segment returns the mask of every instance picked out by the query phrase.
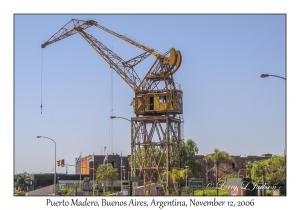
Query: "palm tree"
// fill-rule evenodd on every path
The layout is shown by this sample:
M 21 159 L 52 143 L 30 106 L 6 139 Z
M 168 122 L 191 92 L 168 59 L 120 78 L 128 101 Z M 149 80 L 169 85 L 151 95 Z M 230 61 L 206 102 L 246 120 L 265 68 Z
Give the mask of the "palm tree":
M 213 153 L 206 156 L 205 159 L 209 160 L 210 159 L 214 162 L 214 166 L 216 169 L 216 191 L 218 197 L 218 169 L 220 162 L 224 161 L 228 161 L 235 162 L 233 158 L 226 152 L 224 151 L 220 151 L 219 149 L 215 149 Z
M 190 173 L 191 172 L 187 169 L 177 169 L 175 168 L 170 171 L 165 171 L 161 172 L 160 177 L 158 183 L 163 184 L 166 182 L 167 176 L 171 181 L 173 185 L 177 195 L 180 195 L 180 190 L 179 192 L 180 187 L 180 183 L 181 183 L 185 180 L 187 172 L 188 173 Z
M 262 177 L 262 183 L 264 186 L 265 182 L 265 179 L 267 171 L 267 166 L 264 161 L 255 161 L 252 163 L 251 174 L 251 178 L 254 178 L 260 176 Z M 264 190 L 262 192 L 264 197 Z
M 25 190 L 27 186 L 28 187 L 29 187 L 32 180 L 31 179 L 29 175 L 25 172 L 21 174 L 16 174 L 14 177 L 15 187 L 20 189 L 21 190 Z
M 176 192 L 179 197 L 180 194 L 179 190 L 180 188 L 180 183 L 184 181 L 187 173 L 187 169 L 172 169 L 171 174 L 170 172 L 170 177 L 172 181 Z

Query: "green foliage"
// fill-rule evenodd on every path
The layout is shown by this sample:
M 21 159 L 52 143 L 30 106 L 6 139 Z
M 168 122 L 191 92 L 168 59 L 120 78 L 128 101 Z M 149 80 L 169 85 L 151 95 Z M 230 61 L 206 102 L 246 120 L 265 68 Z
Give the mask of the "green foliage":
M 99 167 L 97 169 L 97 180 L 102 183 L 111 185 L 112 186 L 114 182 L 118 180 L 119 179 L 119 175 L 117 169 L 112 167 L 112 165 L 110 164 L 101 164 L 103 165 L 99 165 Z
M 194 193 L 195 196 L 216 196 L 216 189 L 205 189 L 203 190 L 205 191 L 201 190 L 195 190 Z M 218 195 L 221 196 L 227 196 L 228 194 L 228 193 L 227 189 L 221 189 L 218 191 Z M 202 193 L 204 192 L 204 194 Z
M 23 191 L 27 189 L 27 187 L 31 186 L 30 185 L 31 180 L 32 181 L 28 173 L 25 172 L 20 174 L 15 174 L 14 177 L 14 185 L 16 189 Z
M 83 184 L 88 184 L 90 181 L 90 177 L 84 177 L 83 182 L 85 183 Z
M 182 141 L 180 146 L 181 152 L 181 167 L 188 166 L 191 173 L 192 177 L 199 177 L 201 172 L 201 168 L 202 166 L 200 161 L 196 160 L 194 160 L 194 156 L 199 153 L 197 152 L 199 151 L 197 146 L 196 142 L 191 139 L 188 139 L 188 140 L 184 142 Z
M 17 196 L 25 196 L 26 192 L 17 190 L 14 190 L 14 195 Z
M 180 152 L 181 156 L 180 157 L 181 167 L 188 166 L 191 172 L 194 177 L 197 177 L 197 171 L 200 175 L 201 168 L 201 164 L 200 161 L 196 161 L 195 162 L 194 157 L 198 152 L 198 148 L 196 143 L 192 139 L 188 139 L 188 140 L 184 142 L 182 141 L 180 145 Z M 152 167 L 154 162 L 159 165 L 157 166 L 163 167 L 167 166 L 166 165 L 166 157 L 159 148 L 160 147 L 156 147 L 152 146 L 153 147 L 147 147 L 147 149 L 141 148 L 142 149 L 137 148 L 136 163 L 136 168 L 141 169 L 143 163 L 145 167 Z M 176 162 L 178 159 L 178 149 L 176 145 L 171 144 L 170 147 L 170 162 Z M 128 158 L 129 163 L 131 168 L 131 158 L 134 158 L 134 156 Z M 172 144 L 172 139 L 170 141 Z
M 67 188 L 64 190 L 60 190 L 60 191 L 63 197 L 64 196 L 72 196 L 74 191 L 74 189 L 72 188 Z
M 215 149 L 214 152 L 214 153 L 208 155 L 205 157 L 208 161 L 209 159 L 212 160 L 214 162 L 214 166 L 216 169 L 216 180 L 218 180 L 218 172 L 219 166 L 221 161 L 228 161 L 235 162 L 233 158 L 226 152 L 224 151 L 220 151 L 219 149 Z M 219 190 L 217 188 L 217 196 Z
M 115 193 L 117 193 L 117 191 L 107 191 L 103 194 L 105 195 L 109 195 Z
M 233 158 L 226 152 L 225 151 L 221 151 L 218 149 L 216 149 L 215 148 L 214 153 L 210 154 L 205 157 L 207 160 L 210 159 L 213 161 L 216 166 L 218 166 L 221 161 L 226 161 L 228 160 L 232 162 L 235 162 Z
M 268 182 L 272 185 L 285 185 L 286 181 L 286 157 L 284 156 L 274 156 L 264 161 L 267 169 L 266 176 L 268 180 Z
M 166 171 L 161 172 L 159 177 L 158 182 L 159 184 L 163 184 L 166 182 L 167 176 L 171 182 L 171 185 L 173 185 L 174 189 L 173 192 L 171 187 L 169 189 L 171 193 L 172 194 L 176 195 L 175 194 L 179 195 L 179 188 L 181 183 L 185 180 L 186 174 L 188 174 L 191 172 L 187 169 L 177 169 L 175 168 L 173 169 L 167 173 Z
M 286 181 L 286 157 L 284 156 L 274 156 L 268 159 L 257 161 L 252 162 L 254 163 L 249 163 L 248 166 L 251 172 L 251 177 L 254 182 L 260 182 L 267 183 L 271 185 L 285 185 Z
M 230 178 L 238 178 L 240 177 L 236 174 L 232 174 L 234 173 L 230 174 L 229 174 L 225 176 L 225 181 L 226 181 Z
M 264 161 L 254 161 L 252 167 L 251 172 L 251 176 L 252 180 L 257 182 L 261 182 L 265 183 L 265 182 L 266 169 Z
M 266 190 L 266 195 L 268 196 L 272 196 L 272 190 Z

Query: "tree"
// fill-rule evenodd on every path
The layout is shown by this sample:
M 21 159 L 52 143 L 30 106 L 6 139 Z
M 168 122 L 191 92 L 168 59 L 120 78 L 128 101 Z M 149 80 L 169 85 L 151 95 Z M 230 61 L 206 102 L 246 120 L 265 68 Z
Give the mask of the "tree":
M 107 184 L 112 186 L 114 182 L 118 180 L 119 179 L 119 175 L 116 168 L 113 168 L 111 164 L 101 164 L 103 165 L 99 165 L 99 167 L 97 169 L 97 177 L 96 177 L 98 181 L 106 185 Z
M 180 171 L 180 169 L 176 167 L 184 168 L 186 166 L 188 166 L 190 174 L 194 177 L 199 177 L 201 173 L 201 162 L 193 158 L 198 152 L 198 148 L 196 142 L 189 138 L 187 141 L 181 141 L 179 146 L 171 143 L 174 141 L 171 137 L 169 146 L 170 158 L 170 168 L 177 168 L 177 171 Z M 139 171 L 139 176 L 141 176 L 143 172 L 142 167 L 153 167 L 155 164 L 159 167 L 166 167 L 166 159 L 165 150 L 156 146 L 149 146 L 146 148 L 137 148 L 136 163 L 137 175 Z M 164 185 L 166 172 L 162 171 L 158 171 L 158 179 L 157 181 Z M 135 167 L 131 165 L 131 158 L 134 158 L 134 155 L 128 158 L 129 164 L 131 168 Z M 169 170 L 169 178 L 172 172 Z M 144 174 L 144 181 L 146 181 L 145 178 L 146 177 Z M 171 176 L 176 177 L 174 174 Z M 179 166 L 178 158 L 180 162 Z M 178 185 L 178 182 L 175 183 Z
M 189 166 L 190 171 L 194 177 L 197 177 L 198 173 L 199 175 L 201 171 L 201 162 L 197 160 L 194 159 L 194 155 L 198 154 L 198 148 L 196 142 L 191 139 L 186 140 L 188 141 L 182 141 L 180 144 L 180 156 L 181 168 L 184 168 L 185 166 Z M 162 152 L 159 147 L 155 146 L 149 146 L 149 147 L 141 149 L 137 148 L 136 163 L 136 169 L 141 171 L 142 164 L 146 167 L 152 167 L 153 165 L 153 161 L 155 161 L 158 165 L 158 167 L 165 167 L 166 165 L 166 158 L 164 154 Z M 171 163 L 173 163 L 175 167 L 176 165 L 175 161 L 176 163 L 178 157 L 177 155 L 178 151 L 176 147 L 176 146 L 171 144 L 170 153 Z M 134 158 L 134 154 L 132 157 L 130 156 L 128 159 L 131 168 L 131 158 L 132 158 Z M 172 139 L 170 139 L 170 142 L 172 142 Z
M 162 183 L 166 180 L 167 176 L 168 176 L 172 183 L 174 187 L 175 191 L 177 195 L 180 195 L 180 190 L 179 192 L 180 187 L 180 183 L 184 181 L 186 177 L 186 174 L 190 172 L 189 171 L 188 169 L 177 169 L 175 168 L 168 172 L 166 171 L 162 172 L 160 177 L 163 179 L 158 181 Z
M 200 161 L 194 159 L 194 157 L 197 153 L 198 155 L 198 148 L 196 142 L 191 139 L 189 139 L 185 142 L 182 141 L 180 146 L 181 152 L 181 166 L 182 168 L 186 166 L 188 166 L 191 173 L 193 177 L 197 177 L 200 174 L 202 166 Z
M 246 173 L 246 177 L 251 178 L 251 171 L 253 166 L 253 162 L 249 161 L 246 161 L 246 170 L 245 168 Z M 247 172 L 249 172 L 248 176 L 247 173 Z
M 272 156 L 271 158 L 267 159 L 264 161 L 266 166 L 266 177 L 269 183 L 273 185 L 285 185 L 286 181 L 286 156 Z
M 225 178 L 231 174 L 232 174 L 233 170 L 231 164 L 221 163 L 220 162 L 218 169 L 218 175 L 220 179 L 225 180 Z
M 24 172 L 24 173 L 14 175 L 14 184 L 16 189 L 19 189 L 24 191 L 27 187 L 29 187 L 32 180 L 31 179 L 28 173 Z
M 266 169 L 264 161 L 255 161 L 252 163 L 251 174 L 251 178 L 254 179 L 259 176 L 263 177 L 262 178 L 262 183 L 265 184 L 265 178 L 267 171 L 267 169 Z M 263 197 L 264 195 L 264 189 L 263 191 Z
M 278 185 L 285 186 L 286 182 L 286 157 L 284 156 L 274 156 L 268 159 L 257 161 L 252 162 L 254 163 L 249 163 L 250 172 L 251 175 L 251 179 L 256 182 L 262 182 L 263 184 L 267 183 L 271 185 Z
M 210 159 L 214 162 L 214 166 L 216 170 L 216 183 L 217 197 L 218 195 L 218 170 L 219 166 L 222 161 L 228 161 L 235 162 L 233 158 L 226 152 L 224 151 L 220 151 L 219 149 L 215 149 L 214 152 L 215 153 L 210 154 L 205 157 L 208 161 Z
M 165 157 L 159 149 L 159 148 L 154 146 L 150 146 L 146 148 L 148 149 L 142 148 L 137 148 L 136 160 L 135 163 L 137 172 L 136 176 L 140 176 L 142 175 L 141 173 L 143 172 L 142 167 L 152 167 L 153 165 L 153 161 L 154 161 L 159 165 L 157 166 L 161 167 L 166 165 Z M 131 159 L 132 157 L 134 161 L 134 155 L 133 155 L 128 158 L 129 167 L 134 168 L 133 164 L 132 166 L 131 163 Z
M 84 177 L 83 181 L 85 186 L 87 184 L 90 182 L 90 177 Z

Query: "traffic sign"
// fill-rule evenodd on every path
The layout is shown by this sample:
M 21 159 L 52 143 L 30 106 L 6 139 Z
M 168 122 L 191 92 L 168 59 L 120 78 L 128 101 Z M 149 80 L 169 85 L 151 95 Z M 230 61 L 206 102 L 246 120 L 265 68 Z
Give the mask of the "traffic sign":
M 66 188 L 66 184 L 59 184 L 59 190 L 65 190 Z
M 135 176 L 131 178 L 131 181 L 134 182 L 139 182 L 139 178 Z
M 138 187 L 138 182 L 132 182 L 132 187 L 133 189 L 137 189 Z
M 202 189 L 203 187 L 203 179 L 190 179 L 189 186 L 191 189 Z

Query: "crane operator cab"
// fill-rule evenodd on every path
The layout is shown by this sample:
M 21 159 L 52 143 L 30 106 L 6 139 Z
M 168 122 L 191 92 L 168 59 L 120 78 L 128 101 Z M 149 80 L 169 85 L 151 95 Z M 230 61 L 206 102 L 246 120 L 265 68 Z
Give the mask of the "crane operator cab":
M 137 115 L 162 115 L 166 113 L 182 114 L 183 112 L 182 107 L 183 109 L 182 98 L 182 91 L 177 89 L 173 89 L 168 92 L 157 93 L 139 94 L 134 98 L 134 113 Z

